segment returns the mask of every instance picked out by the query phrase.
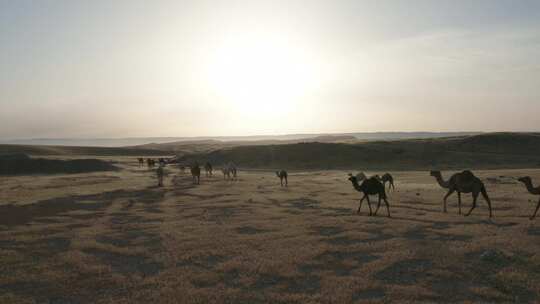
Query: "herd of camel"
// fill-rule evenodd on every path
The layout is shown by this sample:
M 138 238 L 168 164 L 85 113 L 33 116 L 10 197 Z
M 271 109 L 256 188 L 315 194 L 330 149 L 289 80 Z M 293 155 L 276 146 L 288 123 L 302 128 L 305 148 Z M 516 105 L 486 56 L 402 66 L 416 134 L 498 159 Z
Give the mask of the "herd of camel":
M 473 199 L 472 206 L 465 216 L 469 216 L 476 207 L 478 197 L 480 193 L 488 205 L 489 217 L 492 218 L 492 212 L 491 201 L 487 193 L 484 183 L 469 170 L 465 170 L 454 174 L 448 180 L 444 180 L 440 171 L 430 171 L 430 175 L 434 177 L 438 183 L 443 189 L 447 189 L 447 192 L 443 199 L 443 212 L 447 213 L 447 198 L 456 191 L 458 196 L 458 214 L 462 215 L 461 204 L 461 193 L 471 193 Z M 381 200 L 385 202 L 388 217 L 391 217 L 390 212 L 390 207 L 387 199 L 386 190 L 386 183 L 389 183 L 388 190 L 395 190 L 394 180 L 391 174 L 387 173 L 381 176 L 377 175 L 369 177 L 361 172 L 355 175 L 350 174 L 348 179 L 352 184 L 355 190 L 363 194 L 358 207 L 357 213 L 360 213 L 363 201 L 366 200 L 369 208 L 369 215 L 376 216 L 381 204 Z M 224 179 L 237 179 L 237 167 L 231 162 L 224 165 L 221 170 L 223 174 Z M 530 194 L 536 195 L 540 195 L 540 186 L 534 187 L 529 176 L 517 178 L 519 182 L 523 183 Z M 190 166 L 191 174 L 193 178 L 193 183 L 200 184 L 200 177 L 201 169 L 199 163 L 195 163 Z M 288 187 L 288 174 L 286 170 L 281 170 L 275 172 L 280 181 L 281 186 Z M 160 165 L 157 171 L 160 185 L 162 185 L 163 175 L 163 166 L 169 162 L 161 157 L 158 161 Z M 374 213 L 372 210 L 369 198 L 370 195 L 378 195 L 378 203 Z M 210 163 L 206 162 L 204 167 L 207 178 L 213 176 L 213 169 Z M 529 219 L 533 221 L 540 207 L 540 200 L 539 200 L 533 213 Z M 147 165 L 151 168 L 155 166 L 155 160 L 151 159 L 147 159 Z M 144 159 L 140 158 L 138 160 L 140 166 L 144 165 Z M 179 165 L 182 173 L 185 173 L 185 166 Z

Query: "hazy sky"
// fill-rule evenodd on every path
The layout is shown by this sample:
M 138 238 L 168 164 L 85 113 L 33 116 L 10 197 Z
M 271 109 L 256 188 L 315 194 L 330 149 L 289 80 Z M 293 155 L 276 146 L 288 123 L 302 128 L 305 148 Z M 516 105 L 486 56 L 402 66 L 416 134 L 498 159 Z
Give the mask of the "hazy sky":
M 0 0 L 0 138 L 173 136 L 230 135 L 371 131 L 540 131 L 540 1 L 450 0 L 296 1 L 118 1 L 48 1 Z

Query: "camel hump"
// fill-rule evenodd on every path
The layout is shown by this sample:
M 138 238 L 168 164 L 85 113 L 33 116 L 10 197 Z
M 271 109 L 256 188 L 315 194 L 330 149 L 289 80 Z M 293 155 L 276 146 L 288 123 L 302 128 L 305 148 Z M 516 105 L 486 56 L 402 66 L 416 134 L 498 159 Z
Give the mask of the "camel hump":
M 469 170 L 463 170 L 465 171 L 461 172 L 460 177 L 463 181 L 474 180 L 475 178 L 474 174 Z

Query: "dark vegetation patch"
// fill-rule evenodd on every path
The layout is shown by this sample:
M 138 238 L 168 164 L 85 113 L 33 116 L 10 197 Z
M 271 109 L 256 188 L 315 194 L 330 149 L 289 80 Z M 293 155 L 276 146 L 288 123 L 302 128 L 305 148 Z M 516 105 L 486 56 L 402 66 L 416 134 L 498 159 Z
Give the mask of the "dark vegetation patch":
M 110 192 L 106 192 L 98 194 L 69 196 L 44 200 L 31 204 L 21 206 L 12 204 L 6 205 L 0 205 L 0 224 L 7 226 L 14 226 L 26 224 L 38 218 L 57 216 L 57 215 L 72 211 L 81 210 L 94 212 L 102 210 L 111 205 L 115 199 L 131 197 L 143 197 L 152 191 L 147 190 L 135 191 L 117 190 Z M 89 217 L 92 218 L 98 215 L 90 213 L 87 215 L 70 215 L 70 217 L 81 218 Z
M 279 275 L 271 274 L 260 274 L 257 279 L 255 283 L 250 286 L 250 289 L 262 290 L 270 288 L 275 288 L 291 293 L 309 294 L 318 293 L 320 290 L 321 285 L 320 282 L 320 277 L 312 275 L 305 275 L 293 277 L 287 277 Z
M 389 234 L 383 232 L 379 229 L 374 228 L 372 229 L 368 229 L 364 231 L 373 235 L 367 238 L 361 238 L 345 236 L 326 239 L 324 240 L 327 242 L 334 245 L 349 245 L 367 243 L 372 242 L 376 242 L 385 241 L 393 238 L 393 236 Z
M 263 233 L 268 232 L 268 230 L 260 229 L 255 227 L 247 226 L 242 226 L 244 227 L 239 227 L 235 229 L 239 234 L 248 234 L 250 235 Z
M 497 275 L 501 269 L 508 267 L 515 269 L 528 274 L 533 273 L 538 270 L 526 257 L 518 255 L 509 256 L 498 250 L 492 249 L 478 251 L 472 252 L 465 255 L 466 271 L 459 274 L 466 281 L 474 282 L 483 286 L 488 286 L 495 289 L 505 296 L 504 301 L 525 302 L 531 302 L 537 300 L 539 296 L 527 288 L 527 282 L 521 280 L 507 279 Z
M 528 235 L 540 236 L 540 227 L 532 227 L 528 229 L 527 232 Z
M 294 199 L 285 201 L 285 203 L 289 205 L 288 206 L 293 208 L 302 210 L 311 209 L 319 209 L 320 203 L 319 201 L 308 198 L 301 198 L 299 199 Z
M 238 207 L 228 206 L 223 206 L 221 207 L 217 207 L 206 209 L 204 216 L 207 221 L 220 222 L 223 220 L 227 220 L 235 216 L 247 216 L 254 212 L 253 211 L 252 208 L 239 206 Z
M 311 228 L 313 231 L 314 229 L 315 234 L 323 236 L 330 236 L 342 233 L 344 230 L 344 229 L 340 227 L 328 226 L 316 226 Z
M 434 240 L 446 242 L 451 241 L 469 241 L 473 238 L 469 235 L 458 234 L 454 234 L 442 233 L 438 231 L 431 231 L 426 227 L 420 226 L 409 230 L 404 233 L 403 237 L 409 240 Z
M 411 259 L 399 261 L 383 269 L 375 274 L 375 278 L 384 282 L 387 283 L 399 285 L 410 285 L 418 283 L 422 279 L 429 277 L 428 271 L 432 269 L 432 263 L 430 260 L 420 259 Z
M 354 301 L 371 300 L 383 298 L 385 295 L 384 289 L 380 288 L 374 288 L 376 289 L 372 289 L 362 290 L 358 291 L 353 294 L 352 299 Z
M 96 257 L 103 263 L 111 267 L 112 271 L 127 275 L 138 273 L 144 276 L 153 276 L 159 273 L 164 267 L 163 263 L 159 262 L 153 261 L 143 256 L 129 255 L 121 254 L 95 248 L 90 248 L 82 250 L 85 253 Z
M 209 270 L 213 269 L 215 266 L 228 260 L 230 258 L 220 255 L 208 255 L 204 256 L 195 256 L 188 259 L 182 260 L 176 263 L 176 267 L 189 267 L 194 266 Z
M 107 161 L 95 159 L 58 160 L 52 159 L 31 158 L 24 154 L 18 154 L 16 155 L 0 155 L 0 175 L 42 174 L 67 174 L 82 173 L 104 171 L 116 171 L 120 169 Z
M 0 293 L 5 294 L 10 293 L 15 295 L 24 296 L 28 296 L 36 298 L 40 300 L 45 300 L 44 295 L 50 294 L 52 287 L 49 283 L 37 281 L 17 281 L 12 283 L 0 284 Z
M 351 274 L 351 272 L 359 267 L 363 264 L 376 260 L 378 257 L 364 252 L 356 251 L 352 252 L 336 251 L 327 251 L 315 257 L 312 262 L 299 265 L 298 268 L 302 273 L 310 274 L 314 272 L 332 272 L 338 276 L 347 276 Z

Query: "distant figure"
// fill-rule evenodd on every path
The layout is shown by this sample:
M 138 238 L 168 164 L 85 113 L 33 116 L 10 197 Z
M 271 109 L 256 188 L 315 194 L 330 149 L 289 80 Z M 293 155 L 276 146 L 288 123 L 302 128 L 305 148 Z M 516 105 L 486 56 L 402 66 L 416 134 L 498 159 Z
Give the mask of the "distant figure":
M 288 175 L 286 171 L 284 170 L 280 170 L 282 171 L 276 171 L 276 174 L 280 179 L 281 186 L 283 187 L 283 180 L 285 180 L 285 186 L 288 187 Z
M 198 163 L 196 161 L 191 167 L 191 172 L 194 184 L 200 184 L 200 168 Z
M 144 164 L 144 159 L 142 158 L 138 158 L 139 167 L 143 166 Z
M 226 167 L 224 167 L 220 170 L 222 171 L 224 180 L 230 179 L 230 172 L 228 168 Z
M 464 215 L 466 216 L 470 215 L 472 211 L 476 208 L 477 199 L 480 193 L 483 196 L 487 203 L 489 211 L 489 217 L 492 218 L 492 213 L 491 202 L 489 198 L 485 187 L 482 181 L 478 178 L 469 170 L 467 170 L 453 174 L 448 181 L 444 180 L 440 171 L 431 171 L 430 175 L 434 177 L 442 188 L 449 189 L 443 200 L 443 211 L 447 213 L 446 203 L 447 199 L 452 193 L 457 192 L 458 194 L 458 202 L 459 214 L 461 214 L 461 193 L 472 193 L 473 201 L 472 206 L 468 213 Z
M 232 175 L 232 177 L 235 181 L 237 178 L 237 169 L 234 163 L 230 162 L 227 166 L 231 175 Z
M 213 170 L 212 165 L 208 162 L 206 162 L 205 167 L 204 165 L 206 177 L 211 177 L 213 174 Z
M 148 158 L 147 160 L 147 164 L 149 168 L 153 168 L 155 165 L 155 160 Z
M 166 162 L 164 158 L 159 158 L 159 160 L 158 160 L 160 165 L 163 166 L 167 165 L 166 164 Z
M 237 169 L 235 165 L 231 162 L 230 162 L 222 167 L 222 171 L 224 176 L 224 179 L 230 179 L 232 175 L 233 180 L 237 178 Z
M 164 172 L 164 168 L 161 164 L 157 169 L 156 171 L 157 175 L 158 183 L 158 187 L 162 187 L 163 185 Z

